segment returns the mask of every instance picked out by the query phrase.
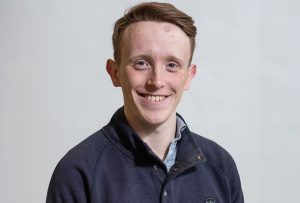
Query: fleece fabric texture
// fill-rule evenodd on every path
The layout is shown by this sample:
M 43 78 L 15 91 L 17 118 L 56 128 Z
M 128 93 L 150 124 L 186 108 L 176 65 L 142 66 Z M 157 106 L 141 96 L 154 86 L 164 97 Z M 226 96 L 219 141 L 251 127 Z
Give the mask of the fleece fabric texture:
M 186 127 L 182 132 L 182 138 L 177 142 L 178 148 L 175 164 L 171 168 L 169 172 L 164 164 L 139 137 L 127 123 L 124 114 L 124 109 L 120 108 L 113 116 L 110 122 L 100 130 L 92 135 L 69 151 L 60 161 L 56 167 L 53 174 L 49 185 L 46 202 L 49 203 L 122 203 L 180 203 L 184 202 L 193 203 L 243 203 L 244 201 L 239 175 L 234 161 L 228 152 L 214 142 L 192 132 Z

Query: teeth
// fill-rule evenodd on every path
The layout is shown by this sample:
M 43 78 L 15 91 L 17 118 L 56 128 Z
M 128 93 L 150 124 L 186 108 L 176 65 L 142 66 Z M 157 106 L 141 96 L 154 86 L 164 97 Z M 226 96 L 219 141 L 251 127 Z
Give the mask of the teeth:
M 164 96 L 155 96 L 151 95 L 153 96 L 149 95 L 145 97 L 150 101 L 155 102 L 157 102 L 162 100 L 166 97 Z

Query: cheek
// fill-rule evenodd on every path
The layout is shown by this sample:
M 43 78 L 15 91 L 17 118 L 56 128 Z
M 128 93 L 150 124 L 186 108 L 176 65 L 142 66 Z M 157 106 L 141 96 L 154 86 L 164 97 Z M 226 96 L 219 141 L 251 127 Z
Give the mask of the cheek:
M 124 71 L 121 76 L 121 86 L 126 89 L 131 89 L 135 87 L 143 84 L 144 80 L 144 79 L 143 75 L 138 73 L 135 71 Z
M 187 89 L 189 85 L 188 81 L 187 74 L 179 74 L 175 79 L 174 77 L 172 81 L 171 79 L 171 81 L 173 85 L 173 87 L 177 89 L 177 91 L 181 91 L 186 90 L 186 87 Z

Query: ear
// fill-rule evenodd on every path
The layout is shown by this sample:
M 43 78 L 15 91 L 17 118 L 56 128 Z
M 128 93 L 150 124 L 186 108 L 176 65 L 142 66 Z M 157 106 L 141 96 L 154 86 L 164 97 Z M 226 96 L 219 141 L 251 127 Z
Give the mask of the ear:
M 111 78 L 112 82 L 115 87 L 120 87 L 120 81 L 119 83 L 118 73 L 119 69 L 118 65 L 114 60 L 110 59 L 108 59 L 106 65 L 106 69 Z
M 188 90 L 190 86 L 191 81 L 196 74 L 197 70 L 196 66 L 195 64 L 191 64 L 188 68 L 187 78 L 184 86 L 184 90 Z

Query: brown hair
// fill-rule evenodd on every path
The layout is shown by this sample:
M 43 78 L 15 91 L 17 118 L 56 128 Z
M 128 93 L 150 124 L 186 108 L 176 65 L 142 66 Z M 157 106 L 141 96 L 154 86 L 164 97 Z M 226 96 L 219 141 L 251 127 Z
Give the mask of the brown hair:
M 113 44 L 114 54 L 114 58 L 119 64 L 120 60 L 121 46 L 122 35 L 124 31 L 130 24 L 135 23 L 141 21 L 149 21 L 168 22 L 173 24 L 177 26 L 182 29 L 189 38 L 191 43 L 191 55 L 190 62 L 191 62 L 193 54 L 195 47 L 195 38 L 197 31 L 195 24 L 194 26 L 194 21 L 191 17 L 179 10 L 171 4 L 167 3 L 147 2 L 149 3 L 144 3 L 138 4 L 126 11 L 123 17 L 116 21 L 112 38 Z

